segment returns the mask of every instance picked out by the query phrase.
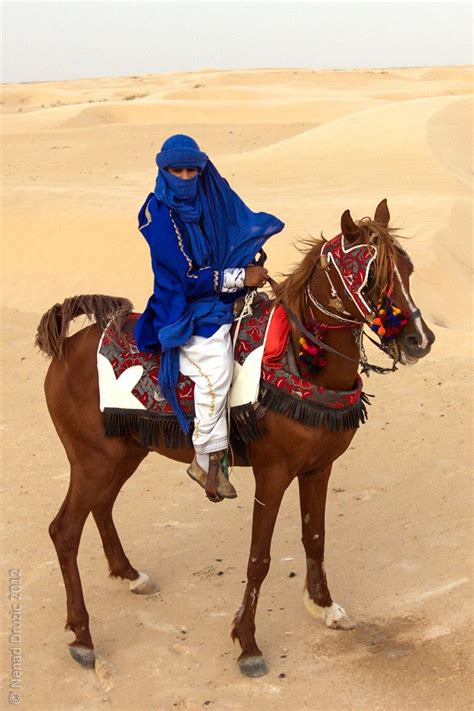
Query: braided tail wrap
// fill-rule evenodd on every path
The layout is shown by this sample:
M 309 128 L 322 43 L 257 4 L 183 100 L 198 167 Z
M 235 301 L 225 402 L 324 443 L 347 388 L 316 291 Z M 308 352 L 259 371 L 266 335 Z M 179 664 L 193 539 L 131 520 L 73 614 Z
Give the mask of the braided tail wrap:
M 133 309 L 132 303 L 126 298 L 96 294 L 92 295 L 80 295 L 65 299 L 62 304 L 57 303 L 48 310 L 42 317 L 38 326 L 35 341 L 35 346 L 50 358 L 64 359 L 64 346 L 68 336 L 69 324 L 74 318 L 83 315 L 90 319 L 95 321 L 100 330 L 104 330 L 108 322 L 112 319 L 119 328 L 123 320 Z

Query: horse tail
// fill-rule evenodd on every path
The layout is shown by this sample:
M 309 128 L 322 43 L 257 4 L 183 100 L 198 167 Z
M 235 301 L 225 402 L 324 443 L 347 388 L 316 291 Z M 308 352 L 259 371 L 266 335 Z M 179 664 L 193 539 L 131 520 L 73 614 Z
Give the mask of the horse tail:
M 123 318 L 133 310 L 133 304 L 126 298 L 101 295 L 80 295 L 65 299 L 62 304 L 57 303 L 43 315 L 38 326 L 35 342 L 35 346 L 49 357 L 55 357 L 60 359 L 64 358 L 64 345 L 66 341 L 70 322 L 75 318 L 82 315 L 94 320 L 102 332 L 111 318 L 118 324 L 122 323 Z

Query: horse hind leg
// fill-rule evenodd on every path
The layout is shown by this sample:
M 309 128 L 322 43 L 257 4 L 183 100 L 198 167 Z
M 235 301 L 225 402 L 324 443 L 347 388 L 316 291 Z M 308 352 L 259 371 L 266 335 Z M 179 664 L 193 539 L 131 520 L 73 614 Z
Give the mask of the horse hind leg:
M 110 483 L 101 493 L 91 510 L 101 538 L 105 555 L 109 564 L 110 577 L 119 577 L 129 581 L 130 589 L 135 594 L 149 595 L 157 593 L 159 589 L 156 583 L 145 573 L 139 571 L 132 566 L 124 551 L 113 520 L 112 512 L 115 501 L 124 483 L 130 478 L 146 455 L 146 453 L 137 457 L 129 458 L 116 468 L 114 479 Z
M 86 476 L 84 469 L 76 465 L 71 467 L 71 482 L 65 499 L 58 513 L 49 526 L 49 533 L 56 549 L 65 585 L 67 602 L 67 619 L 65 628 L 71 630 L 75 635 L 75 639 L 69 646 L 71 656 L 85 668 L 94 668 L 95 664 L 94 646 L 92 640 L 89 627 L 89 617 L 85 604 L 80 576 L 77 561 L 78 550 L 84 524 L 91 510 L 96 494 L 93 490 L 89 490 L 85 484 Z
M 302 523 L 302 541 L 306 552 L 307 572 L 303 596 L 305 606 L 312 616 L 323 620 L 327 626 L 333 629 L 343 630 L 352 629 L 354 626 L 344 609 L 332 600 L 328 587 L 324 566 L 325 524 L 325 509 L 328 483 L 331 471 L 331 464 L 325 469 L 299 475 L 300 504 Z

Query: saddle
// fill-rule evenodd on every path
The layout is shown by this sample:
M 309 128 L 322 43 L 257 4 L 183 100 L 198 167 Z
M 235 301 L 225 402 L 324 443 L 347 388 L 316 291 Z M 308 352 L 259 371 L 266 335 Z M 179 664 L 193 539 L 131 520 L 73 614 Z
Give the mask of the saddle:
M 264 434 L 264 416 L 268 407 L 306 425 L 326 427 L 330 430 L 355 429 L 366 419 L 367 396 L 362 392 L 362 381 L 358 375 L 352 391 L 335 392 L 313 384 L 300 375 L 291 343 L 289 324 L 284 309 L 264 296 L 253 307 L 252 313 L 242 318 L 238 334 L 234 341 L 235 381 L 240 379 L 247 360 L 249 376 L 257 386 L 248 388 L 239 384 L 240 392 L 256 394 L 246 402 L 230 393 L 229 399 L 230 405 L 231 439 L 246 443 Z M 158 379 L 161 354 L 138 352 L 133 330 L 140 313 L 130 313 L 119 326 L 112 320 L 104 330 L 98 346 L 97 363 L 99 380 L 100 406 L 103 416 L 105 436 L 122 437 L 137 433 L 144 446 L 158 446 L 162 444 L 167 448 L 192 447 L 191 435 L 194 416 L 194 383 L 180 373 L 177 386 L 178 399 L 185 416 L 190 419 L 191 429 L 188 435 L 182 432 L 171 406 L 160 392 Z M 260 348 L 259 358 L 254 356 Z M 255 378 L 255 368 L 260 377 Z

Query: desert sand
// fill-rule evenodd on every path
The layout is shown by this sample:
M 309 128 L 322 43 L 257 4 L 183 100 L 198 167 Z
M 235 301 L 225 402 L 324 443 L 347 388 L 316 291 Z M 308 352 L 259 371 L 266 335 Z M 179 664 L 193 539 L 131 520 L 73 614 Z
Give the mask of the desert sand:
M 218 71 L 7 85 L 2 88 L 3 166 L 3 348 L 2 593 L 5 603 L 2 625 L 2 708 L 7 708 L 11 668 L 9 570 L 22 570 L 22 707 L 29 709 L 266 709 L 375 710 L 472 708 L 471 646 L 472 632 L 472 287 L 471 188 L 472 70 L 469 66 L 378 70 L 332 71 L 288 70 Z M 300 258 L 294 244 L 301 237 L 338 234 L 340 214 L 349 207 L 355 219 L 371 213 L 384 196 L 416 266 L 411 290 L 437 340 L 430 355 L 416 365 L 366 382 L 365 390 L 375 395 L 368 422 L 334 468 L 328 500 L 326 566 L 332 593 L 358 623 L 355 631 L 332 632 L 308 616 L 301 601 L 304 569 L 296 486 L 290 488 L 282 507 L 274 539 L 271 571 L 263 587 L 257 618 L 258 640 L 270 669 L 268 676 L 254 680 L 241 678 L 228 631 L 243 592 L 253 497 L 253 478 L 250 469 L 236 469 L 233 478 L 240 498 L 214 507 L 185 475 L 185 467 L 151 454 L 123 490 L 115 508 L 115 520 L 131 562 L 159 582 L 161 593 L 147 598 L 131 595 L 125 583 L 110 578 L 93 521 L 86 522 L 79 560 L 93 636 L 107 675 L 84 671 L 67 654 L 71 633 L 64 632 L 65 596 L 60 569 L 47 529 L 65 496 L 69 466 L 45 407 L 42 384 L 49 363 L 32 347 L 39 317 L 54 303 L 79 292 L 128 296 L 140 311 L 153 285 L 147 248 L 136 227 L 137 211 L 155 182 L 155 155 L 166 136 L 178 132 L 191 134 L 253 209 L 275 212 L 287 225 L 268 245 L 270 274 L 285 272 Z

